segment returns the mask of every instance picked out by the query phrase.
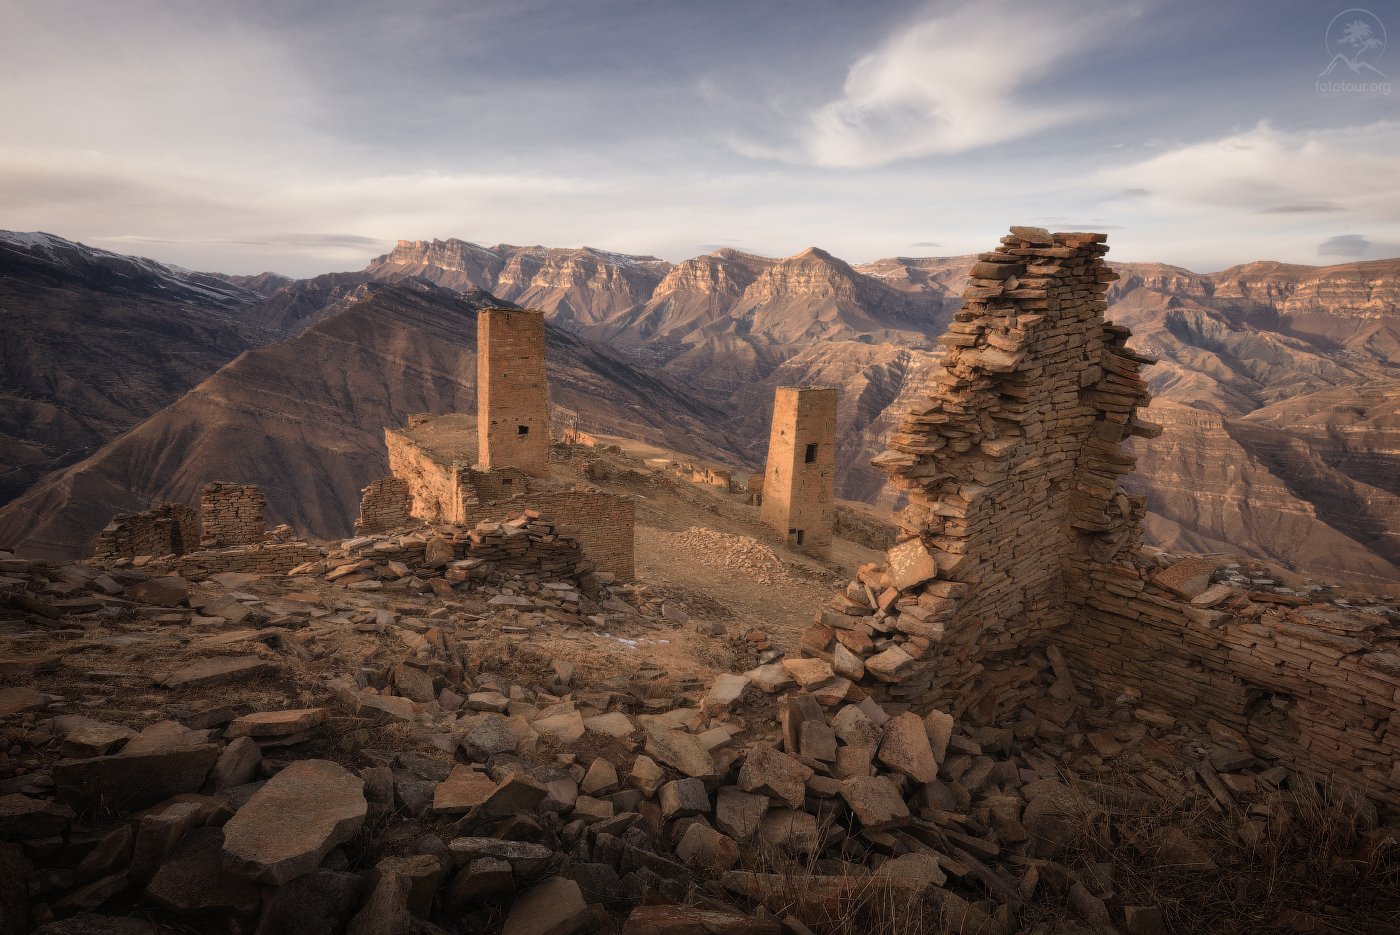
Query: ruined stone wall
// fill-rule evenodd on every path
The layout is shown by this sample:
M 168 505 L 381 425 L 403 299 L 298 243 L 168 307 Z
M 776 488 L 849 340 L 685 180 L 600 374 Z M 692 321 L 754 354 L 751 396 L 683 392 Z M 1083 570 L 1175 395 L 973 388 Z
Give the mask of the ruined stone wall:
M 249 544 L 261 540 L 265 532 L 265 497 L 256 485 L 221 482 L 211 482 L 203 488 L 200 505 L 201 533 L 200 545 L 209 548 L 221 548 Z
M 479 511 L 481 505 L 512 499 L 535 489 L 530 476 L 517 468 L 505 467 L 487 471 L 468 468 L 459 468 L 457 483 L 462 488 L 461 499 L 464 505 L 464 516 L 461 522 L 476 522 L 473 518 Z
M 412 498 L 408 482 L 402 478 L 390 476 L 375 481 L 363 489 L 359 517 L 355 524 L 355 532 L 360 535 L 383 532 L 412 523 Z
M 1156 584 L 1144 563 L 1125 560 L 1113 564 L 1083 560 L 1074 563 L 1069 594 L 1073 609 L 1070 623 L 1055 636 L 1078 676 L 1105 690 L 1139 692 L 1144 704 L 1202 723 L 1212 720 L 1242 737 L 1253 753 L 1313 775 L 1340 781 L 1384 801 L 1400 802 L 1400 628 L 1377 615 L 1347 611 L 1331 606 L 1290 606 L 1271 602 L 1265 594 L 1251 597 L 1220 584 L 1190 601 Z
M 535 477 L 547 477 L 550 427 L 545 360 L 545 337 L 543 313 L 532 310 L 491 308 L 480 311 L 478 318 L 478 398 L 479 466 L 486 469 L 513 466 Z
M 253 573 L 270 575 L 284 574 L 299 565 L 320 559 L 324 554 L 324 550 L 304 542 L 264 542 L 240 547 L 200 550 L 180 556 L 171 566 L 175 571 L 187 576 L 228 572 Z
M 634 579 L 635 503 L 631 500 L 600 491 L 560 490 L 535 492 L 513 500 L 481 505 L 470 519 L 474 523 L 489 520 L 500 521 L 520 514 L 524 508 L 532 509 L 566 527 L 582 546 L 585 553 L 599 571 L 610 573 L 618 580 Z
M 829 555 L 832 537 L 834 490 L 835 429 L 837 390 L 831 387 L 779 387 L 776 391 L 771 427 L 761 515 L 762 521 L 783 536 L 790 547 L 824 557 Z
M 1212 723 L 1212 737 L 1306 773 L 1335 779 L 1387 801 L 1400 803 L 1400 626 L 1374 615 L 1211 583 L 1214 562 L 1196 557 L 1159 568 L 1136 544 L 1144 503 L 1124 493 L 1118 481 L 1135 466 L 1123 443 L 1129 436 L 1155 437 L 1159 430 L 1136 417 L 1149 398 L 1139 370 L 1151 361 L 1125 348 L 1128 331 L 1104 321 L 1103 292 L 1116 276 L 1101 263 L 1104 236 L 1015 228 L 1000 248 L 973 265 L 964 305 L 943 340 L 949 351 L 932 393 L 909 412 L 876 462 L 906 494 L 909 504 L 894 517 L 902 532 L 881 565 L 866 565 L 804 635 L 803 647 L 877 695 L 922 711 L 936 707 L 992 724 L 1030 699 L 1034 669 L 1025 662 L 1040 644 L 1058 645 L 1073 676 L 1107 695 L 1138 699 L 1173 719 Z
M 147 511 L 116 515 L 98 535 L 93 558 L 100 560 L 181 554 L 199 545 L 199 519 L 195 510 L 183 504 L 168 503 Z
M 409 484 L 412 516 L 428 522 L 462 522 L 466 512 L 462 500 L 462 491 L 457 479 L 458 469 L 454 464 L 441 461 L 399 432 L 385 428 L 385 440 L 391 474 Z
M 909 502 L 894 518 L 901 531 L 883 567 L 867 567 L 820 621 L 833 631 L 854 630 L 868 670 L 891 698 L 960 709 L 975 704 L 1005 705 L 1017 697 L 1007 686 L 1019 677 L 1018 652 L 1067 620 L 1063 560 L 1085 548 L 1109 556 L 1131 545 L 1141 505 L 1115 490 L 1116 476 L 1133 462 L 1116 447 L 1129 434 L 1151 435 L 1154 429 L 1132 417 L 1132 402 L 1147 400 L 1145 385 L 1135 376 L 1142 359 L 1123 347 L 1127 332 L 1104 321 L 1104 294 L 1116 275 L 1103 264 L 1103 234 L 1050 234 L 1039 229 L 1015 228 L 995 252 L 982 254 L 971 272 L 963 306 L 942 341 L 948 350 L 930 393 L 905 416 L 890 439 L 890 448 L 874 460 Z

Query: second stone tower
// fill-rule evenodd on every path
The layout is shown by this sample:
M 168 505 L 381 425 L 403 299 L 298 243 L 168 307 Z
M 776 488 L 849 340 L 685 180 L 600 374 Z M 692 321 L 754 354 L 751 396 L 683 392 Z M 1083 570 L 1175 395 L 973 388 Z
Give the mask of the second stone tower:
M 545 361 L 545 331 L 542 311 L 487 307 L 478 316 L 478 464 L 485 469 L 512 467 L 536 477 L 548 477 L 550 421 Z

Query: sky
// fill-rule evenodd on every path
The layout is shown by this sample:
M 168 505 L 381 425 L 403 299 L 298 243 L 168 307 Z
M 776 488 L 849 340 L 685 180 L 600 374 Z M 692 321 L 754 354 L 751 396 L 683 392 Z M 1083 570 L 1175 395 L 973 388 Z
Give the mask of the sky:
M 1206 273 L 1259 258 L 1321 265 L 1400 255 L 1400 95 L 1385 76 L 1400 75 L 1400 4 L 1348 11 L 1345 0 L 1039 0 L 839 2 L 835 0 L 470 0 L 241 0 L 231 3 L 119 0 L 0 0 L 0 230 L 37 230 L 197 269 L 306 275 L 359 267 L 403 238 L 595 247 L 679 260 L 724 246 L 779 257 L 816 245 L 855 263 L 887 256 L 945 256 L 989 249 L 1012 223 L 1109 233 L 1113 259 L 1168 262 Z M 1366 42 L 1338 43 L 1358 20 Z M 1320 78 L 1340 51 L 1361 69 L 1342 64 Z M 1387 24 L 1398 47 L 1382 47 Z

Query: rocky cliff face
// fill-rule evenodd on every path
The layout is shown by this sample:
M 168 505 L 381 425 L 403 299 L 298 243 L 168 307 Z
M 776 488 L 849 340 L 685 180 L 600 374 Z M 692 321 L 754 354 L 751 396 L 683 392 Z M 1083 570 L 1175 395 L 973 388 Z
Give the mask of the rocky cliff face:
M 5 320 L 0 336 L 0 504 L 15 498 L 46 473 L 69 465 L 172 401 L 242 351 L 274 339 L 276 335 L 244 319 L 244 312 L 262 298 L 258 293 L 219 278 L 91 248 L 50 235 L 0 232 L 0 310 Z
M 489 248 L 454 239 L 443 241 L 400 241 L 392 252 L 375 260 L 366 271 L 372 278 L 396 280 L 415 276 L 459 291 L 479 289 L 525 307 L 544 309 L 559 324 L 575 327 L 597 324 L 612 315 L 646 302 L 671 268 L 671 264 L 656 257 L 624 255 L 588 247 L 565 249 L 499 244 Z

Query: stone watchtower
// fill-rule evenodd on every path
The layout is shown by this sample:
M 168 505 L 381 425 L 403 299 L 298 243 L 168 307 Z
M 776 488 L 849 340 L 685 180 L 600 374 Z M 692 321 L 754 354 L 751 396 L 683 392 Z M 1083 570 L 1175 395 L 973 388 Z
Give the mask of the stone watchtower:
M 478 412 L 479 466 L 486 470 L 511 466 L 534 477 L 548 477 L 549 427 L 550 427 L 545 362 L 545 331 L 542 311 L 487 307 L 478 314 Z
M 833 387 L 781 387 L 776 390 L 761 511 L 761 520 L 785 537 L 790 547 L 824 558 L 829 557 L 832 540 L 837 389 Z

